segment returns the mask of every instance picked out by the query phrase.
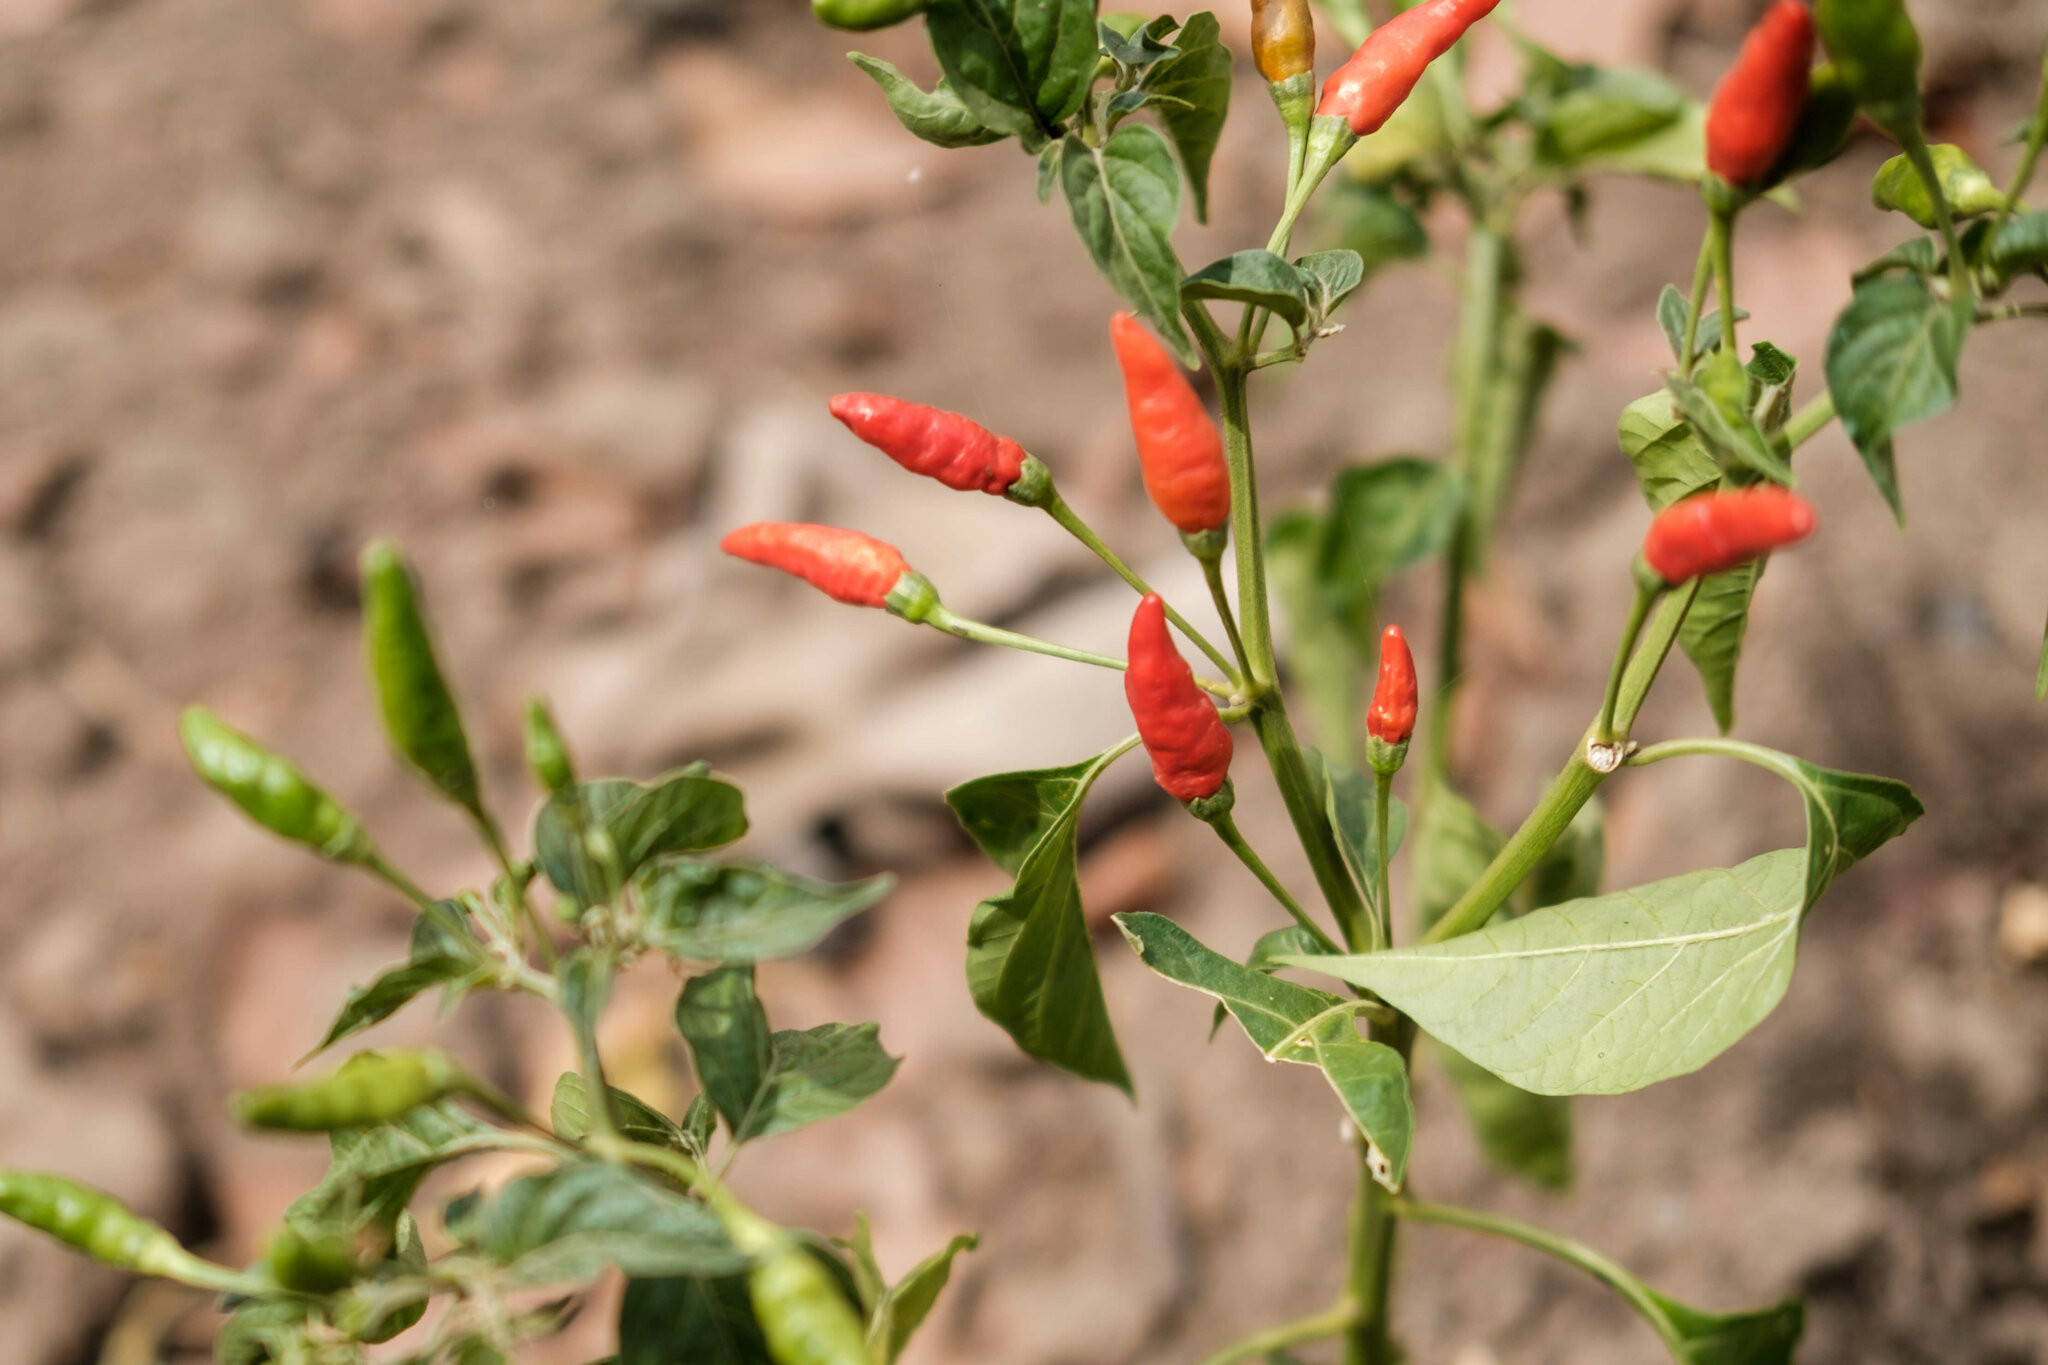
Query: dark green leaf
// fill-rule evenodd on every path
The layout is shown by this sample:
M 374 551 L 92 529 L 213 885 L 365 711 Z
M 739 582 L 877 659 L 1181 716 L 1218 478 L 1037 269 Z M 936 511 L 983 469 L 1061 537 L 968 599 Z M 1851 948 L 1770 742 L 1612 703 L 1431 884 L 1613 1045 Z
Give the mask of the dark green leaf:
M 854 1025 L 831 1023 L 807 1030 L 780 1030 L 772 1036 L 773 1056 L 767 1078 L 735 1136 L 739 1142 L 786 1132 L 846 1113 L 886 1086 L 901 1060 L 890 1056 L 880 1047 L 877 1024 Z
M 1148 125 L 1130 124 L 1117 129 L 1099 149 L 1070 136 L 1064 142 L 1058 171 L 1076 228 L 1099 270 L 1123 298 L 1156 330 L 1184 364 L 1195 366 L 1199 359 L 1183 327 L 1179 313 L 1182 267 L 1170 241 L 1180 205 L 1181 176 L 1164 138 Z
M 626 1287 L 618 1318 L 618 1365 L 773 1365 L 753 1311 L 744 1275 L 719 1278 L 631 1279 Z
M 477 973 L 477 964 L 468 957 L 436 954 L 387 970 L 367 986 L 351 988 L 342 1008 L 325 1035 L 308 1056 L 315 1055 L 338 1042 L 390 1017 L 421 993 L 437 986 L 449 985 Z
M 479 1214 L 478 1250 L 507 1269 L 507 1282 L 527 1287 L 586 1280 L 614 1266 L 630 1276 L 729 1275 L 745 1267 L 744 1258 L 733 1248 L 717 1218 L 702 1205 L 644 1180 L 622 1166 L 595 1162 L 568 1162 L 546 1173 L 522 1177 L 507 1185 Z
M 1684 1343 L 1681 1349 L 1681 1365 L 1792 1365 L 1795 1347 L 1803 1334 L 1805 1308 L 1800 1300 L 1788 1300 L 1769 1309 L 1723 1316 L 1700 1312 L 1652 1290 L 1645 1291 Z
M 1318 575 L 1339 610 L 1348 610 L 1400 571 L 1435 554 L 1447 544 L 1461 504 L 1458 478 L 1444 462 L 1411 458 L 1399 458 L 1346 468 L 1334 482 L 1327 519 L 1329 528 Z
M 1953 216 L 1958 220 L 1996 211 L 2005 205 L 2001 191 L 1961 148 L 1947 143 L 1929 147 L 1940 186 Z M 1934 229 L 1939 225 L 1933 200 L 1910 158 L 1903 153 L 1885 162 L 1872 183 L 1871 200 L 1878 209 L 1902 212 L 1923 228 Z
M 686 1110 L 680 1127 L 687 1147 L 691 1154 L 701 1161 L 708 1152 L 717 1122 L 717 1108 L 708 1095 L 700 1092 L 692 1100 Z
M 2048 213 L 2028 212 L 2016 216 L 1998 226 L 1985 247 L 1985 260 L 2003 279 L 2048 268 Z
M 1524 1178 L 1544 1189 L 1565 1190 L 1572 1181 L 1572 1118 L 1570 1097 L 1533 1094 L 1509 1083 L 1439 1043 L 1433 1049 L 1489 1164 L 1497 1169 Z
M 1118 27 L 1106 22 L 1098 23 L 1098 40 L 1102 53 L 1121 66 L 1136 70 L 1177 54 L 1180 49 L 1162 40 L 1177 26 L 1166 16 L 1168 22 L 1148 24 L 1137 28 L 1127 35 L 1119 31 Z
M 1931 238 L 1917 237 L 1896 246 L 1853 274 L 1852 283 L 1857 286 L 1899 270 L 1924 277 L 1939 273 L 1943 259 L 1938 246 Z
M 621 1136 L 633 1141 L 685 1151 L 689 1145 L 681 1128 L 664 1114 L 622 1089 L 611 1087 L 612 1110 Z M 571 1142 L 581 1143 L 592 1131 L 587 1084 L 580 1073 L 572 1071 L 559 1076 L 551 1101 L 551 1123 L 557 1134 Z
M 1182 282 L 1181 291 L 1184 298 L 1203 300 L 1223 299 L 1272 311 L 1298 333 L 1305 331 L 1313 312 L 1308 283 L 1295 267 L 1271 252 L 1246 249 L 1208 265 Z
M 943 78 L 932 92 L 926 93 L 890 63 L 858 52 L 849 54 L 849 59 L 881 88 L 893 112 L 905 128 L 923 141 L 945 148 L 973 147 L 1000 141 L 1006 134 L 984 126 Z
M 979 904 L 969 925 L 967 972 L 970 991 L 981 1013 L 1004 1028 L 1026 1053 L 1088 1079 L 1106 1082 L 1131 1093 L 1131 1083 L 1108 1014 L 1082 908 L 1076 870 L 1078 817 L 1089 786 L 1123 750 L 1118 748 L 1094 759 L 1066 786 L 1060 770 L 990 779 L 955 790 L 948 798 L 976 838 L 1000 863 L 1010 845 L 990 841 L 1014 836 L 1049 810 L 1052 816 L 1020 859 L 1014 888 Z M 1027 818 L 1018 779 L 1049 779 L 1039 793 L 1039 815 Z M 1063 788 L 1072 794 L 1056 809 L 1049 804 Z M 988 820 L 983 813 L 991 808 L 1009 812 Z M 991 827 L 1008 833 L 991 836 Z
M 1734 696 L 1736 676 L 1754 594 L 1767 562 L 1767 556 L 1723 573 L 1703 578 L 1680 630 L 1679 645 L 1698 672 L 1719 729 L 1725 734 L 1733 728 L 1736 718 Z
M 812 948 L 841 922 L 879 902 L 893 887 L 895 879 L 885 874 L 857 883 L 834 885 L 799 877 L 761 862 L 714 864 L 695 859 L 662 859 L 643 867 L 633 880 L 641 915 L 640 934 L 650 946 L 676 957 L 720 963 L 752 962 L 798 955 Z
M 1187 175 L 1197 222 L 1207 222 L 1209 170 L 1228 111 L 1232 73 L 1232 56 L 1220 41 L 1220 26 L 1215 16 L 1205 11 L 1192 15 L 1175 40 L 1179 53 L 1159 63 L 1146 80 L 1146 90 L 1166 100 L 1158 114 L 1175 146 Z
M 1557 165 L 1575 165 L 1599 153 L 1616 151 L 1641 143 L 1673 126 L 1684 116 L 1689 102 L 1683 93 L 1663 77 L 1649 71 L 1625 68 L 1595 68 L 1589 78 L 1548 104 L 1539 129 L 1538 150 L 1545 160 Z
M 1066 767 L 1001 774 L 973 780 L 949 791 L 945 798 L 966 832 L 1001 869 L 1015 877 L 1026 857 L 1081 799 L 1102 764 L 1100 755 Z
M 1479 878 L 1504 843 L 1503 837 L 1491 828 L 1467 800 L 1443 783 L 1432 781 L 1423 793 L 1412 866 L 1413 894 L 1421 930 L 1433 926 Z
M 286 1212 L 287 1221 L 305 1230 L 329 1226 L 343 1230 L 350 1240 L 395 1236 L 399 1220 L 425 1175 L 437 1166 L 473 1152 L 490 1150 L 496 1139 L 494 1130 L 463 1113 L 451 1101 L 416 1109 L 395 1122 L 374 1127 L 335 1131 L 330 1136 L 332 1160 L 322 1182 L 295 1201 Z
M 1269 973 L 1278 970 L 1283 958 L 1323 953 L 1329 950 L 1306 928 L 1296 923 L 1261 934 L 1245 962 L 1246 967 L 1254 971 Z M 1211 1042 L 1228 1015 L 1227 1008 L 1220 1000 L 1215 1007 L 1210 1033 Z
M 1093 0 L 934 0 L 927 11 L 927 30 L 948 83 L 983 127 L 1029 139 L 1033 151 L 1042 140 L 1057 136 L 1058 125 L 1082 106 L 1099 57 Z
M 542 809 L 535 830 L 536 860 L 553 885 L 581 905 L 609 903 L 625 880 L 652 857 L 719 847 L 740 838 L 748 828 L 740 789 L 695 765 L 645 786 L 614 778 L 585 783 L 554 794 Z
M 699 1079 L 736 1138 L 744 1129 L 756 1099 L 764 1087 L 774 1059 L 774 1045 L 766 1016 L 754 991 L 754 974 L 752 966 L 726 966 L 686 982 L 676 1007 L 675 1024 L 688 1045 Z
M 1116 915 L 1115 921 L 1145 965 L 1169 980 L 1216 998 L 1231 1012 L 1255 1044 L 1272 1059 L 1319 1067 L 1369 1145 L 1368 1160 L 1376 1180 L 1396 1191 L 1404 1180 L 1414 1121 L 1405 1065 L 1392 1048 L 1359 1037 L 1351 1005 L 1336 996 L 1288 982 L 1239 964 L 1212 951 L 1164 916 L 1140 913 Z
M 1307 289 L 1314 314 L 1319 321 L 1326 321 L 1347 298 L 1362 284 L 1366 272 L 1363 259 L 1357 251 L 1346 247 L 1312 253 L 1293 263 Z
M 1674 286 L 1667 284 L 1660 296 L 1657 310 L 1659 324 L 1666 337 L 1675 359 L 1682 367 L 1685 363 L 1684 337 L 1690 310 L 1689 300 Z M 1719 310 L 1708 310 L 1702 316 L 1695 340 L 1694 355 L 1702 355 L 1718 347 L 1722 326 Z M 1748 311 L 1738 308 L 1736 314 L 1738 322 L 1749 318 Z
M 1054 186 L 1060 181 L 1060 168 L 1065 145 L 1064 140 L 1055 140 L 1048 143 L 1039 154 L 1037 181 L 1037 199 L 1041 205 L 1050 203 Z
M 1896 516 L 1903 520 L 1893 459 L 1892 437 L 1900 428 L 1948 410 L 1957 393 L 1956 367 L 1975 312 L 1972 298 L 1941 299 L 1918 277 L 1876 279 L 1859 287 L 1830 332 L 1826 361 L 1827 381 L 1845 429 Z

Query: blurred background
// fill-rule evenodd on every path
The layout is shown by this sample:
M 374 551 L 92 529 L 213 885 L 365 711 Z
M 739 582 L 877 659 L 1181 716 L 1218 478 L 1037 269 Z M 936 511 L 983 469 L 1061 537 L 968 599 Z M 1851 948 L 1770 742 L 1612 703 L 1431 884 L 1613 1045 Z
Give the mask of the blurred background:
M 1116 303 L 1014 146 L 941 153 L 903 134 L 835 35 L 783 0 L 0 0 L 0 1002 L 0 1160 L 79 1173 L 237 1260 L 325 1165 L 323 1144 L 243 1137 L 222 1114 L 229 1089 L 281 1076 L 319 1035 L 346 988 L 404 955 L 406 906 L 255 832 L 186 773 L 172 725 L 196 699 L 301 760 L 429 887 L 486 877 L 457 817 L 403 777 L 383 749 L 357 655 L 353 555 L 375 533 L 415 553 L 501 816 L 521 825 L 537 802 L 518 765 L 517 704 L 547 692 L 589 771 L 644 775 L 706 757 L 748 787 L 756 851 L 824 876 L 896 870 L 902 889 L 819 955 L 762 972 L 779 1026 L 878 1018 L 900 1077 L 853 1118 L 750 1148 L 737 1180 L 770 1214 L 844 1234 L 864 1208 L 892 1274 L 964 1229 L 984 1235 L 912 1356 L 919 1365 L 1164 1365 L 1329 1300 L 1353 1170 L 1319 1078 L 1261 1061 L 1232 1031 L 1205 1045 L 1209 1002 L 1150 977 L 1111 934 L 1099 954 L 1142 1104 L 1031 1065 L 972 1010 L 960 972 L 967 915 L 1001 881 L 956 830 L 939 797 L 969 775 L 1076 760 L 1129 728 L 1115 679 L 1035 657 L 984 653 L 719 558 L 721 531 L 763 517 L 851 523 L 899 544 L 964 614 L 1116 649 L 1130 598 L 1042 517 L 904 476 L 828 419 L 829 394 L 872 387 L 967 411 L 1045 458 L 1076 505 L 1187 603 L 1200 590 L 1139 488 L 1105 324 Z M 2039 475 L 2048 333 L 2012 324 L 1973 339 L 1960 410 L 1901 440 L 1910 528 L 1900 535 L 1838 432 L 1801 458 L 1825 530 L 1764 583 L 1739 696 L 1742 734 L 1830 765 L 1909 779 L 1931 813 L 1822 903 L 1787 1003 L 1707 1071 L 1639 1095 L 1579 1102 L 1578 1192 L 1549 1197 L 1488 1173 L 1441 1083 L 1423 1080 L 1420 1189 L 1557 1224 L 1702 1307 L 1810 1296 L 1809 1362 L 2048 1362 L 2048 978 L 2030 970 L 2048 951 L 2048 719 L 2030 695 L 2048 583 L 2048 502 Z M 1663 284 L 1688 279 L 1703 215 L 1683 188 L 1608 182 L 1576 235 L 1555 202 L 1530 218 L 1531 307 L 1575 339 L 1475 618 L 1458 770 L 1495 824 L 1515 824 L 1592 714 L 1630 588 L 1624 563 L 1648 520 L 1612 425 L 1667 359 L 1652 309 Z M 1346 460 L 1444 446 L 1450 285 L 1428 267 L 1378 277 L 1306 368 L 1255 385 L 1269 503 L 1306 499 Z M 1600 1365 L 1658 1359 L 1653 1337 L 1592 1283 L 1508 1245 L 1427 1228 L 1407 1237 L 1398 1323 L 1418 1365 Z M 1850 270 L 1908 233 L 1866 203 L 1883 146 L 1867 140 L 1805 187 L 1805 211 L 1749 213 L 1737 253 L 1748 327 L 1805 360 L 1807 397 Z M 1252 880 L 1127 762 L 1090 804 L 1083 873 L 1092 914 L 1157 907 L 1233 953 L 1275 922 Z M 1739 858 L 1798 838 L 1796 804 L 1747 770 L 1688 763 L 1609 787 L 1609 887 Z M 11 1229 L 0 1234 L 0 1340 L 14 1365 L 131 1365 L 185 1302 L 145 1294 Z M 2048 36 L 2043 0 L 1919 2 L 1937 130 L 2003 175 Z M 1756 11 L 1749 0 L 1520 0 L 1527 29 L 1570 57 L 1652 65 L 1705 94 Z M 1262 240 L 1278 204 L 1281 140 L 1262 86 L 1243 59 L 1207 229 L 1182 226 L 1189 264 Z M 568 1055 L 541 1018 L 478 999 L 446 1027 L 454 1046 L 510 1086 L 543 1099 Z M 671 1103 L 690 1093 L 667 1020 L 675 983 L 658 967 L 631 979 L 611 1025 L 625 1085 Z M 1638 733 L 1698 733 L 1712 724 L 1690 669 L 1674 663 Z M 1240 816 L 1289 881 L 1305 884 L 1268 783 L 1246 770 Z M 1428 639 L 1434 591 L 1427 578 L 1398 584 L 1385 611 Z M 542 1360 L 577 1365 L 609 1350 L 602 1306 Z M 930 80 L 920 26 L 856 44 Z M 1512 59 L 1495 34 L 1475 53 L 1474 83 L 1501 88 Z M 420 1004 L 375 1036 L 417 1042 L 443 1029 Z M 199 1312 L 171 1330 L 196 1361 L 210 1321 Z M 1226 42 L 1246 53 L 1241 0 L 1224 0 Z

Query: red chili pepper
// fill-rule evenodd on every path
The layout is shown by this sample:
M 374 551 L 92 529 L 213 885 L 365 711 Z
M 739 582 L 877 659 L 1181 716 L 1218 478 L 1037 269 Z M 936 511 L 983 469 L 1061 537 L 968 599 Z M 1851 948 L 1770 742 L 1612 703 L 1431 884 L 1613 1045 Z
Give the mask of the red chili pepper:
M 1315 47 L 1314 23 L 1307 0 L 1252 0 L 1252 48 L 1256 67 L 1269 83 L 1279 84 L 1313 70 Z
M 825 526 L 789 523 L 756 523 L 730 532 L 720 544 L 724 553 L 800 577 L 835 599 L 851 605 L 885 607 L 890 592 L 911 568 L 896 548 L 857 531 Z
M 868 393 L 845 393 L 830 400 L 830 412 L 862 440 L 879 449 L 910 471 L 931 477 L 956 490 L 1003 494 L 1019 477 L 1027 454 L 1017 442 L 998 436 L 962 415 L 888 396 Z
M 1412 736 L 1418 712 L 1418 686 L 1412 653 L 1399 626 L 1388 626 L 1383 635 L 1377 684 L 1367 715 L 1367 728 L 1370 735 L 1390 745 L 1404 745 Z
M 1474 23 L 1494 10 L 1499 0 L 1433 0 L 1402 13 L 1373 32 L 1325 84 L 1316 115 L 1344 117 L 1354 134 L 1362 137 L 1378 130 L 1408 97 L 1429 65 L 1452 47 Z
M 1656 517 L 1644 541 L 1643 556 L 1648 567 L 1670 585 L 1732 569 L 1775 549 L 1801 541 L 1813 533 L 1818 521 L 1813 506 L 1796 494 L 1773 484 L 1746 489 L 1696 495 L 1671 505 Z
M 1214 795 L 1226 782 L 1233 751 L 1232 738 L 1213 704 L 1197 685 L 1192 670 L 1176 649 L 1169 632 L 1162 601 L 1156 594 L 1143 597 L 1134 615 L 1129 636 L 1125 692 L 1159 785 L 1181 801 L 1195 801 Z
M 1229 474 L 1221 436 L 1194 389 L 1166 349 L 1128 312 L 1112 318 L 1111 335 L 1123 376 L 1128 409 L 1146 491 L 1164 516 L 1185 534 L 1213 531 L 1229 521 L 1231 505 Z
M 1778 163 L 1795 134 L 1809 96 L 1816 31 L 1812 14 L 1801 0 L 1776 0 L 1749 34 L 1713 96 L 1706 123 L 1707 164 L 1713 172 L 1735 186 L 1749 186 L 1763 181 Z

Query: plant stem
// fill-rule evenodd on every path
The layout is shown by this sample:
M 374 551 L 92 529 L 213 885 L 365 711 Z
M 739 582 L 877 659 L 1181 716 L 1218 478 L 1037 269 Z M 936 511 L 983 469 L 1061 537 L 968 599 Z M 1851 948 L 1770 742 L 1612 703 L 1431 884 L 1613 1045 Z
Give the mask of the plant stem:
M 1395 1204 L 1400 1215 L 1415 1221 L 1485 1233 L 1514 1241 L 1557 1258 L 1591 1274 L 1621 1295 L 1653 1328 L 1675 1356 L 1683 1352 L 1687 1344 L 1679 1330 L 1643 1283 L 1610 1259 L 1580 1243 L 1539 1228 L 1474 1210 L 1396 1199 Z
M 1156 595 L 1153 590 L 1054 490 L 1045 506 L 1047 514 L 1098 557 L 1101 561 L 1141 595 Z M 1235 674 L 1230 661 L 1170 604 L 1165 606 L 1165 612 L 1170 622 L 1227 674 Z
M 1715 255 L 1712 223 L 1703 237 L 1689 299 L 1686 328 L 1679 358 L 1680 376 L 1690 378 L 1694 365 L 1700 328 L 1703 318 L 1708 290 L 1712 279 Z
M 1711 248 L 1721 316 L 1720 348 L 1739 358 L 1740 354 L 1737 338 L 1737 320 L 1734 297 L 1733 234 L 1734 216 L 1732 212 L 1717 209 L 1712 212 L 1707 243 Z
M 1793 413 L 1781 431 L 1791 447 L 1796 448 L 1825 428 L 1835 418 L 1836 412 L 1832 394 L 1825 391 Z
M 942 606 L 934 606 L 922 623 L 955 637 L 979 643 L 991 644 L 1122 672 L 1128 668 L 1127 661 L 1065 646 L 958 616 Z M 1213 696 L 1228 699 L 1236 695 L 1238 688 L 1232 683 L 1197 677 L 1197 684 Z
M 1660 591 L 1639 579 L 1636 585 L 1632 605 L 1610 673 L 1600 714 L 1595 727 L 1595 742 L 1605 745 L 1614 743 L 1613 723 L 1623 677 L 1648 614 Z
M 373 875 L 385 882 L 424 912 L 429 910 L 435 902 L 429 895 L 383 855 L 381 851 L 373 851 L 362 866 Z
M 1341 1302 L 1331 1309 L 1253 1334 L 1205 1358 L 1200 1365 L 1245 1365 L 1291 1347 L 1338 1335 L 1352 1326 L 1358 1314 L 1355 1306 L 1347 1302 Z
M 1329 953 L 1336 954 L 1342 951 L 1338 946 L 1289 892 L 1243 837 L 1230 814 L 1226 813 L 1208 822 L 1222 841 L 1284 907 L 1300 926 L 1314 937 L 1320 946 Z
M 2011 217 L 2030 183 L 2044 145 L 2048 140 L 2048 61 L 2044 61 L 2043 78 L 2040 86 L 2033 118 L 2030 123 L 2022 157 L 2004 195 L 2004 201 L 1994 221 L 1993 233 Z
M 1423 943 L 1441 942 L 1481 928 L 1517 888 L 1607 778 L 1588 765 L 1584 739 L 1539 802 L 1481 876 L 1422 938 Z M 1674 642 L 1699 586 L 1697 579 L 1688 589 L 1665 594 L 1642 645 L 1624 672 L 1613 718 L 1613 731 L 1624 741 Z M 1595 737 L 1589 728 L 1586 739 Z
M 1392 773 L 1374 771 L 1374 812 L 1376 853 L 1375 888 L 1378 914 L 1376 946 L 1391 947 L 1393 943 L 1393 919 L 1390 895 L 1390 855 L 1389 840 Z
M 1964 297 L 1972 293 L 1966 263 L 1963 258 L 1951 210 L 1940 182 L 1924 132 L 1920 127 L 1914 126 L 1910 137 L 1904 139 L 1904 150 L 1929 195 L 1948 258 L 1950 280 L 1957 297 Z
M 1220 557 L 1202 557 L 1200 561 L 1213 603 L 1239 666 L 1239 676 L 1249 677 L 1251 669 L 1247 660 L 1244 646 L 1223 579 Z

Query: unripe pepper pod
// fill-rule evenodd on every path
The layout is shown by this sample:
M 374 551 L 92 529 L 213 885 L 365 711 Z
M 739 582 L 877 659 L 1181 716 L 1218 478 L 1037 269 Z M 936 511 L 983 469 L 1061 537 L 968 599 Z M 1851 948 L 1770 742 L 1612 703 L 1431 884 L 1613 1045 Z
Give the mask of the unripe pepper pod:
M 1313 70 L 1315 47 L 1314 23 L 1307 0 L 1252 0 L 1252 44 L 1255 63 L 1262 76 L 1271 84 L 1279 84 Z
M 194 769 L 202 779 L 231 800 L 255 822 L 278 835 L 310 847 L 324 857 L 345 863 L 366 863 L 374 854 L 370 839 L 357 819 L 288 760 L 232 727 L 203 706 L 191 706 L 181 714 L 179 734 Z
M 962 415 L 892 397 L 869 393 L 846 393 L 832 399 L 828 410 L 861 440 L 879 449 L 910 471 L 936 479 L 952 489 L 1005 494 L 1022 473 L 1026 453 L 1017 442 L 997 435 Z
M 1378 130 L 1407 99 L 1430 64 L 1450 50 L 1469 28 L 1495 8 L 1499 0 L 1430 0 L 1402 13 L 1370 34 L 1346 63 L 1326 81 L 1316 115 L 1345 119 L 1354 135 L 1362 137 Z
M 102 1263 L 123 1270 L 154 1275 L 174 1274 L 191 1259 L 165 1228 L 131 1210 L 110 1194 L 59 1175 L 0 1169 L 0 1212 Z
M 1809 96 L 1815 39 L 1812 14 L 1801 0 L 1777 0 L 1748 35 L 1737 58 L 1716 89 L 1706 121 L 1707 167 L 1734 186 L 1754 186 L 1766 180 L 1792 141 Z
M 859 532 L 833 527 L 794 523 L 756 523 L 730 532 L 720 544 L 726 554 L 797 576 L 844 604 L 872 607 L 886 607 L 892 589 L 912 570 L 896 548 Z
M 381 540 L 364 549 L 361 564 L 365 643 L 369 666 L 390 740 L 403 758 L 446 797 L 474 812 L 482 812 L 480 784 L 458 708 L 437 660 L 412 571 L 395 545 Z
M 1184 803 L 1214 796 L 1226 783 L 1234 746 L 1226 725 L 1172 642 L 1161 599 L 1156 594 L 1143 597 L 1133 617 L 1129 638 L 1125 687 L 1127 699 L 1160 787 Z
M 424 1105 L 477 1088 L 460 1064 L 436 1049 L 358 1053 L 329 1076 L 311 1081 L 254 1088 L 235 1096 L 232 1107 L 238 1120 L 251 1127 L 299 1131 L 325 1131 L 372 1126 L 390 1122 Z
M 1123 376 L 1127 404 L 1146 491 L 1160 512 L 1185 535 L 1197 535 L 1223 527 L 1230 519 L 1231 499 L 1229 472 L 1220 433 L 1191 384 L 1164 346 L 1130 313 L 1118 313 L 1111 321 L 1111 336 Z
M 1675 585 L 1697 577 L 1723 572 L 1810 536 L 1818 524 L 1814 508 L 1800 496 L 1774 484 L 1752 488 L 1695 495 L 1671 505 L 1656 517 L 1645 539 L 1642 554 L 1646 566 L 1666 584 Z

